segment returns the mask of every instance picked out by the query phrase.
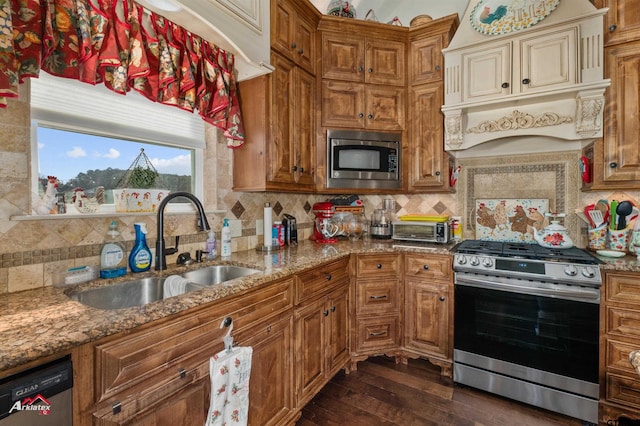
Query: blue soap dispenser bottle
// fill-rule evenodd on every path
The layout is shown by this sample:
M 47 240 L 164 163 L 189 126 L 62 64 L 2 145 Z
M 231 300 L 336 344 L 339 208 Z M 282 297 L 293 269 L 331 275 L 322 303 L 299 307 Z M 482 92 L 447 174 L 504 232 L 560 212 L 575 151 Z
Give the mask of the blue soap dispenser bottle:
M 145 223 L 134 223 L 135 233 L 136 237 L 134 245 L 129 256 L 129 265 L 132 272 L 142 272 L 147 271 L 151 268 L 152 254 L 146 242 L 146 237 L 147 231 Z

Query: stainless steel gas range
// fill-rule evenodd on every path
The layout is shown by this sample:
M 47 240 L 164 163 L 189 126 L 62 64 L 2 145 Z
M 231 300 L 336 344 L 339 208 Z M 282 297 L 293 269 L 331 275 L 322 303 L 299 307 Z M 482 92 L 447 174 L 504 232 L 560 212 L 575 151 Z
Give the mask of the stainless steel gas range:
M 586 251 L 578 248 L 551 249 L 532 244 L 467 240 L 454 247 L 455 294 L 454 381 L 463 384 L 593 423 L 597 423 L 599 390 L 598 377 L 599 313 L 601 277 L 597 259 Z

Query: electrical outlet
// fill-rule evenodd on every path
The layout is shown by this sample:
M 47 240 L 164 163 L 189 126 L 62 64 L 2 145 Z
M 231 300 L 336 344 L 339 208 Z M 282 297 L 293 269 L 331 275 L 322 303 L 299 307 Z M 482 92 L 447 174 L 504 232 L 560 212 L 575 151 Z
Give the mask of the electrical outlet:
M 257 219 L 256 222 L 256 235 L 263 235 L 263 223 L 264 223 L 263 219 Z
M 229 220 L 229 222 L 231 237 L 241 237 L 242 235 L 242 224 L 240 220 Z

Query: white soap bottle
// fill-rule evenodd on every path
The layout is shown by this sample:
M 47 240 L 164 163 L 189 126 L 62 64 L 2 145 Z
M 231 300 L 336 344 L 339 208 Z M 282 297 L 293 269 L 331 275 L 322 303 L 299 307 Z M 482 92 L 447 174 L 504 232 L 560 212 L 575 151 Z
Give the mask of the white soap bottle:
M 231 233 L 229 224 L 229 220 L 225 218 L 223 223 L 223 227 L 221 233 L 221 238 L 222 242 L 221 249 L 221 255 L 224 259 L 224 257 L 230 257 L 232 252 L 231 243 Z
M 217 242 L 214 230 L 210 230 L 208 236 L 208 238 L 206 242 L 206 253 L 207 251 L 206 258 L 208 260 L 212 260 L 216 258 L 217 256 Z

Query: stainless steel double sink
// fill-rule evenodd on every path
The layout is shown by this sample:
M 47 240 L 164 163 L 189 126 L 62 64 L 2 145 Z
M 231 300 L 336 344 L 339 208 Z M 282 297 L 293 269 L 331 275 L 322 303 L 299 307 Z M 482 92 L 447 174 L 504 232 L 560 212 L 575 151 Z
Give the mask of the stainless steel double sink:
M 70 298 L 88 306 L 105 310 L 119 309 L 140 306 L 170 297 L 165 292 L 165 282 L 168 277 L 146 277 L 107 286 L 82 290 L 67 294 Z M 261 272 L 260 270 L 234 265 L 214 265 L 180 274 L 187 282 L 183 283 L 184 293 L 205 288 L 214 285 L 224 283 L 231 280 Z

